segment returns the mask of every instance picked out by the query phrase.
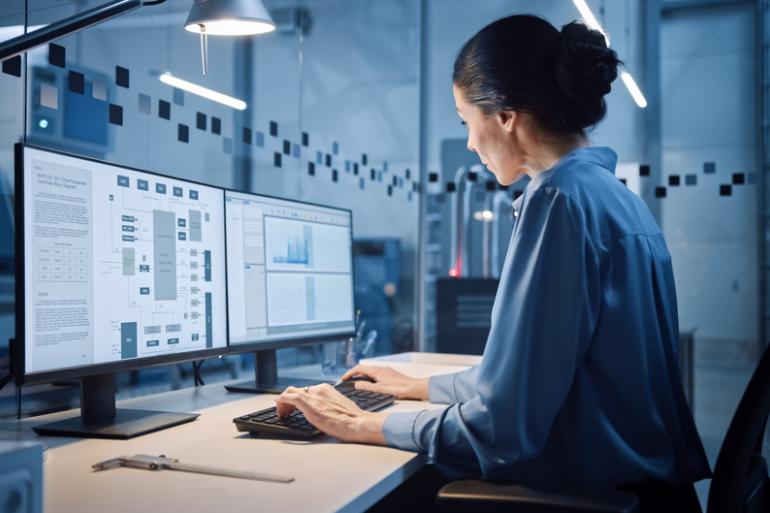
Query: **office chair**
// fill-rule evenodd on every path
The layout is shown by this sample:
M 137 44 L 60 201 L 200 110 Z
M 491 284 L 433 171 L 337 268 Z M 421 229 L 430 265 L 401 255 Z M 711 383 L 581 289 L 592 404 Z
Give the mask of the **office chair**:
M 770 511 L 770 481 L 767 464 L 762 455 L 763 440 L 770 409 L 770 345 L 765 351 L 749 382 L 731 422 L 717 460 L 710 489 L 707 513 L 757 513 Z M 437 496 L 438 507 L 443 511 L 527 513 L 631 513 L 640 511 L 638 498 L 629 493 L 606 490 L 590 491 L 526 486 L 513 484 L 499 484 L 474 480 L 462 480 L 449 483 L 440 490 Z

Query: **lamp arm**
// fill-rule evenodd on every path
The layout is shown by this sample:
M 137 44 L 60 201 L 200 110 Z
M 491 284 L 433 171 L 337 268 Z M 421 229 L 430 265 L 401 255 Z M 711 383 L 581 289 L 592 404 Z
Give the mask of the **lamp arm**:
M 54 22 L 34 31 L 15 37 L 0 44 L 0 61 L 12 58 L 22 54 L 36 47 L 60 38 L 80 31 L 95 25 L 139 8 L 145 5 L 155 5 L 166 0 L 150 0 L 143 2 L 139 0 L 115 0 L 102 5 L 76 14 L 59 21 Z

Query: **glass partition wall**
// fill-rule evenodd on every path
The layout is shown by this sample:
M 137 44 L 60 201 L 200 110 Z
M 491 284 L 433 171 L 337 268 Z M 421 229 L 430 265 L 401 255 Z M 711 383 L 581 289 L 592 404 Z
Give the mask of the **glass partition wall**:
M 288 0 L 264 1 L 277 24 L 275 33 L 247 38 L 209 37 L 207 75 L 202 74 L 199 37 L 183 30 L 191 1 L 169 0 L 159 6 L 148 6 L 29 52 L 26 57 L 3 66 L 0 83 L 3 95 L 0 137 L 0 170 L 2 249 L 0 256 L 0 368 L 8 369 L 8 340 L 14 333 L 12 224 L 13 184 L 13 144 L 25 138 L 28 143 L 223 187 L 352 209 L 353 213 L 356 301 L 365 335 L 377 331 L 369 355 L 414 349 L 417 329 L 415 276 L 419 203 L 418 140 L 418 111 L 419 1 Z M 99 5 L 101 1 L 8 0 L 0 8 L 1 40 L 35 28 Z M 119 393 L 122 397 L 193 385 L 190 364 L 144 370 L 119 376 Z M 23 389 L 22 413 L 27 414 L 76 404 L 77 389 L 71 386 L 37 386 Z M 203 364 L 201 377 L 210 382 L 252 373 L 252 358 L 235 355 Z M 319 364 L 323 353 L 318 345 L 278 351 L 282 374 Z M 162 82 L 164 73 L 244 101 L 247 107 L 241 111 Z M 0 392 L 0 415 L 15 414 L 13 385 Z

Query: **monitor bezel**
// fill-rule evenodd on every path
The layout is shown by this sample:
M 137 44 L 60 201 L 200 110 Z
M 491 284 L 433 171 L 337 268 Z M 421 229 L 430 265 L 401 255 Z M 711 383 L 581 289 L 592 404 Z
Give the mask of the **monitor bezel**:
M 16 381 L 18 385 L 44 383 L 57 380 L 74 379 L 108 373 L 113 373 L 216 357 L 227 354 L 228 334 L 229 325 L 225 322 L 225 346 L 173 354 L 153 356 L 110 362 L 103 362 L 36 372 L 27 372 L 25 367 L 26 345 L 25 340 L 26 290 L 24 240 L 25 230 L 24 206 L 24 164 L 25 152 L 27 148 L 137 172 L 170 179 L 219 190 L 222 194 L 223 208 L 224 213 L 224 189 L 217 186 L 146 170 L 109 162 L 30 144 L 16 143 L 14 147 L 15 213 L 15 241 L 17 273 L 16 286 L 16 337 L 11 346 L 11 364 Z M 225 294 L 227 285 L 226 280 L 226 261 L 225 264 Z M 228 309 L 225 305 L 225 317 Z
M 350 241 L 351 287 L 353 326 L 351 330 L 323 334 L 311 337 L 302 336 L 294 338 L 288 338 L 257 341 L 244 341 L 232 343 L 229 328 L 229 287 L 228 291 L 228 348 L 229 354 L 240 354 L 266 350 L 272 350 L 303 346 L 329 342 L 340 341 L 355 335 L 355 314 L 356 310 L 355 299 L 355 267 L 353 263 L 353 217 L 351 209 L 269 195 L 244 191 L 232 188 L 224 188 L 225 216 L 225 255 L 226 259 L 228 246 L 227 239 L 227 193 L 230 192 L 260 198 L 270 199 L 339 211 L 348 214 L 350 221 Z

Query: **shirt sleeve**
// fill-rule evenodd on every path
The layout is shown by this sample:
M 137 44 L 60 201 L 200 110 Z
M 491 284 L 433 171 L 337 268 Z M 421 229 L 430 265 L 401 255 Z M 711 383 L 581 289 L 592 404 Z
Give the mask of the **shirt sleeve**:
M 477 379 L 479 366 L 474 366 L 466 370 L 454 373 L 435 376 L 431 377 L 428 382 L 429 390 L 429 398 L 430 402 L 448 404 L 465 401 L 475 396 L 476 392 Z
M 535 190 L 523 207 L 510 246 L 492 314 L 491 327 L 483 360 L 478 369 L 475 390 L 471 397 L 454 393 L 460 401 L 440 410 L 391 414 L 385 421 L 385 437 L 389 444 L 401 448 L 426 452 L 434 463 L 449 477 L 474 476 L 511 479 L 526 475 L 525 464 L 543 450 L 551 428 L 569 392 L 575 372 L 585 354 L 598 318 L 601 290 L 597 252 L 586 232 L 583 214 L 570 198 L 555 189 L 542 188 Z M 446 383 L 439 379 L 437 389 L 446 392 Z

